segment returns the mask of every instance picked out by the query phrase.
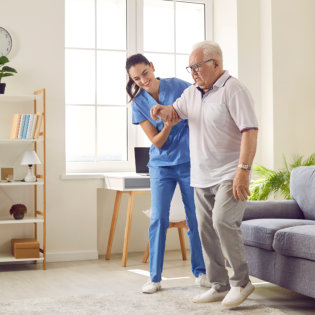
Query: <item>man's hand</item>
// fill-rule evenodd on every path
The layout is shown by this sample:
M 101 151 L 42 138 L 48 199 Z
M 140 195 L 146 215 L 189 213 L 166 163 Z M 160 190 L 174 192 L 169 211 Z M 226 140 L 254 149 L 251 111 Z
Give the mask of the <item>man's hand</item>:
M 233 194 L 236 200 L 246 201 L 250 195 L 249 184 L 249 171 L 247 170 L 240 169 L 238 168 L 235 176 L 233 182 Z
M 150 112 L 152 119 L 157 120 L 160 118 L 165 122 L 171 122 L 175 120 L 178 120 L 178 116 L 172 105 L 164 106 L 166 105 L 160 105 L 158 104 L 152 107 Z

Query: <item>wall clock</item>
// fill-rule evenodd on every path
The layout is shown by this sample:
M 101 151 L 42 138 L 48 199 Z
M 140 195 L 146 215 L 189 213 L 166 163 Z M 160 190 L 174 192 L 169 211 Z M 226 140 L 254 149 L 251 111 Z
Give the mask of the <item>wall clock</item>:
M 11 50 L 12 48 L 12 39 L 10 33 L 5 29 L 1 27 L 0 28 L 0 56 L 5 55 L 3 56 L 7 56 Z

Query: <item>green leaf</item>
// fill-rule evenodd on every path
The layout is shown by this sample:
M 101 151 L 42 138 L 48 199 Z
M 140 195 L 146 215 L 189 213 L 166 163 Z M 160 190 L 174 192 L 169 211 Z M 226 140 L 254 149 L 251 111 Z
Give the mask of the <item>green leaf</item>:
M 13 68 L 8 66 L 3 66 L 2 70 L 0 71 L 6 72 L 10 72 L 17 73 L 16 69 Z
M 302 163 L 304 164 L 302 165 L 307 166 L 314 165 L 315 163 L 315 153 L 314 153 Z
M 13 74 L 11 73 L 4 73 L 0 76 L 2 77 L 6 77 L 13 76 Z
M 1 56 L 0 59 L 0 65 L 4 65 L 4 64 L 9 62 L 9 59 L 5 56 Z

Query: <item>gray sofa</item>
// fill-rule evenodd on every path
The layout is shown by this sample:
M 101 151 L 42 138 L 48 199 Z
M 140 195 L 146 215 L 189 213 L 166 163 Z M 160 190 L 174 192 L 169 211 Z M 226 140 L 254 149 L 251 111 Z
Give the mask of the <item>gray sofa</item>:
M 291 172 L 290 188 L 292 200 L 278 201 L 249 201 L 246 209 L 241 227 L 249 269 L 250 275 L 281 286 L 296 292 L 315 298 L 315 166 L 295 167 Z

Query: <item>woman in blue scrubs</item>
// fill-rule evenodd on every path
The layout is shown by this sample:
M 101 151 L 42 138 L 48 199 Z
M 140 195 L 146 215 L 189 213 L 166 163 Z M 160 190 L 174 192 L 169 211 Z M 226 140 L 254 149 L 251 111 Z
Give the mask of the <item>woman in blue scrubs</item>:
M 139 53 L 128 58 L 126 62 L 126 68 L 129 78 L 126 89 L 132 103 L 132 123 L 140 125 L 152 143 L 150 150 L 150 159 L 148 164 L 150 176 L 151 192 L 151 204 L 152 212 L 149 230 L 150 268 L 150 280 L 142 288 L 142 293 L 154 293 L 161 289 L 160 284 L 164 258 L 166 232 L 169 225 L 169 217 L 170 205 L 177 183 L 179 184 L 186 214 L 186 218 L 189 229 L 188 233 L 190 242 L 192 271 L 198 285 L 209 287 L 210 285 L 205 276 L 205 270 L 195 211 L 194 196 L 193 189 L 190 185 L 189 129 L 187 120 L 164 123 L 160 120 L 156 121 L 151 118 L 150 110 L 155 104 L 170 105 L 175 101 L 190 84 L 182 80 L 175 78 L 160 79 L 155 77 L 153 64 Z

